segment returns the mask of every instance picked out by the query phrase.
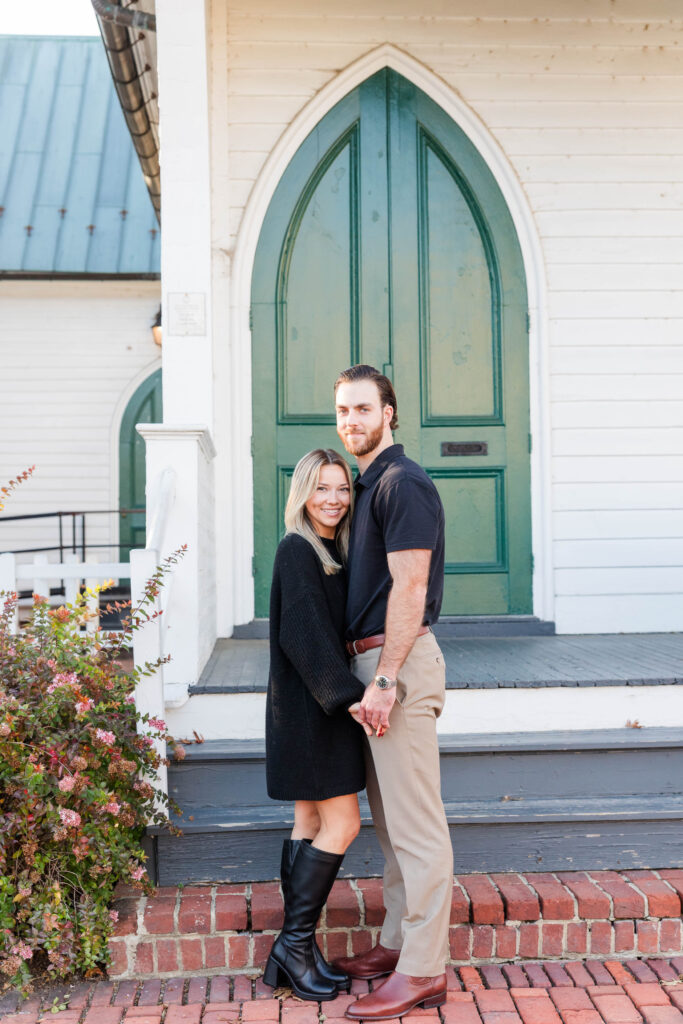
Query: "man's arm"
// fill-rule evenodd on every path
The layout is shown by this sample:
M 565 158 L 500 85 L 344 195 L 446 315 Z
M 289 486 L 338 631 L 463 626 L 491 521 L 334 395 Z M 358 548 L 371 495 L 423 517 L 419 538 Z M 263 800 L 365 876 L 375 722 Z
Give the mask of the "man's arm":
M 432 551 L 428 549 L 411 549 L 387 553 L 387 559 L 393 585 L 388 599 L 385 629 L 385 641 L 376 672 L 395 680 L 413 645 L 423 621 Z M 384 731 L 389 727 L 389 714 L 396 698 L 396 688 L 384 691 L 371 683 L 366 689 L 360 708 L 359 716 L 376 730 L 381 726 Z

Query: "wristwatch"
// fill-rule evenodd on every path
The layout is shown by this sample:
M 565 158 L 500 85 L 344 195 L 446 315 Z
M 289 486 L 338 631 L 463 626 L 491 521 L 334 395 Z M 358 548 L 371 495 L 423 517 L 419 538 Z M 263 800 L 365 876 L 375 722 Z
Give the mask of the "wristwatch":
M 373 681 L 378 688 L 382 690 L 386 690 L 395 687 L 397 682 L 396 680 L 391 680 L 386 676 L 381 674 L 374 677 Z

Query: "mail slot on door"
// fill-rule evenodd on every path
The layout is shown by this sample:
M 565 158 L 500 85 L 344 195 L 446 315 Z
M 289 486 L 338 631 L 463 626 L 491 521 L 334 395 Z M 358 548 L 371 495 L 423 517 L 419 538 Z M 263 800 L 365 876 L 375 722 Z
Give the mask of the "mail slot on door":
M 488 453 L 488 442 L 481 442 L 474 441 L 470 442 L 441 442 L 441 456 L 486 456 Z

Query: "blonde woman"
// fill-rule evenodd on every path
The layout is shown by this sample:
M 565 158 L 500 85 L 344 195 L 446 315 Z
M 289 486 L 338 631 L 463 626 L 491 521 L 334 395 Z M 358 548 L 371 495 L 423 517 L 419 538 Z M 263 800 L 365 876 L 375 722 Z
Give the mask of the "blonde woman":
M 274 800 L 295 800 L 294 830 L 282 849 L 281 875 L 285 907 L 284 929 L 274 942 L 264 974 L 266 985 L 290 985 L 297 997 L 318 1001 L 333 1000 L 340 988 L 349 988 L 349 977 L 326 962 L 315 942 L 315 927 L 347 849 L 360 830 L 357 792 L 365 787 L 363 732 L 347 709 L 363 698 L 364 686 L 349 670 L 343 639 L 346 592 L 345 562 L 348 550 L 353 489 L 350 470 L 344 459 L 334 450 L 317 449 L 304 456 L 294 469 L 285 515 L 286 534 L 275 556 L 270 606 L 270 667 L 266 717 L 266 769 L 268 794 Z

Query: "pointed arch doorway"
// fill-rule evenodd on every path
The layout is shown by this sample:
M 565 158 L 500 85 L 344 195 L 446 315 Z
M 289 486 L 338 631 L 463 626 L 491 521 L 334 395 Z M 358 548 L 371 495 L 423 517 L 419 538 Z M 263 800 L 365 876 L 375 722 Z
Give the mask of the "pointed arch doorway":
M 334 427 L 332 383 L 339 370 L 354 362 L 371 362 L 392 376 L 398 395 L 400 427 L 395 437 L 436 481 L 448 516 L 444 615 L 530 614 L 532 609 L 527 297 L 523 261 L 512 219 L 496 181 L 475 147 L 442 108 L 400 74 L 386 67 L 356 87 L 321 120 L 292 158 L 270 202 L 257 246 L 252 283 L 252 315 L 255 583 L 256 616 L 266 616 L 272 559 L 282 528 L 282 515 L 292 468 L 303 452 L 321 445 L 342 448 Z

